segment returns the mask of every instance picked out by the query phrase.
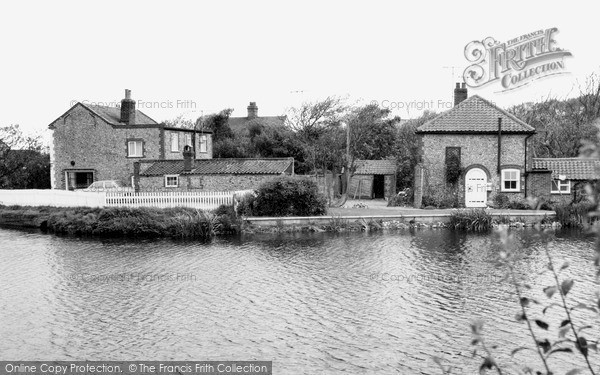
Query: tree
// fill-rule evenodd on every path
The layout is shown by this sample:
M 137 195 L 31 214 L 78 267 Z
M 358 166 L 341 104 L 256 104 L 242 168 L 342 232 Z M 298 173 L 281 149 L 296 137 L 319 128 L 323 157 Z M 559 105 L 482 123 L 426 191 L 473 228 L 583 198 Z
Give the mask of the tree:
M 48 154 L 44 149 L 40 137 L 25 136 L 17 124 L 5 127 L 0 127 L 0 188 L 50 188 L 50 163 Z
M 304 150 L 304 158 L 309 165 L 313 173 L 317 173 L 319 167 L 322 167 L 322 160 L 323 155 L 320 155 L 319 139 L 326 133 L 331 134 L 331 130 L 340 124 L 341 120 L 347 114 L 347 107 L 343 99 L 334 96 L 330 96 L 320 101 L 303 103 L 299 108 L 291 108 L 286 118 L 286 125 L 294 131 Z
M 537 132 L 531 139 L 533 157 L 577 157 L 583 141 L 589 141 L 595 139 L 598 129 L 593 125 L 594 121 L 600 117 L 600 81 L 595 73 L 587 79 L 585 89 L 580 88 L 580 93 L 579 97 L 560 100 L 555 98 L 547 98 L 543 101 L 536 103 L 525 103 L 511 107 L 508 111 L 535 128 Z
M 415 167 L 419 161 L 419 148 L 418 137 L 416 133 L 417 128 L 427 122 L 439 115 L 434 112 L 426 110 L 421 116 L 415 119 L 410 119 L 403 123 L 400 123 L 397 127 L 395 150 L 394 154 L 397 162 L 397 185 L 399 189 L 412 188 L 413 184 Z

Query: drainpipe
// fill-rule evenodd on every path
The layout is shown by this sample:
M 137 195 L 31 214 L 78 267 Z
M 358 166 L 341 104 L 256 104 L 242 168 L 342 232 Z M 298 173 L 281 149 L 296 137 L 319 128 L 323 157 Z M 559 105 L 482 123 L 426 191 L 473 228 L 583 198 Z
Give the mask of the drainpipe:
M 525 180 L 525 197 L 527 197 L 528 190 L 527 183 L 528 179 L 528 175 L 529 169 L 528 171 L 527 155 L 528 143 L 528 139 L 534 135 L 534 133 L 533 133 L 526 136 L 524 144 L 525 149 L 524 156 L 525 154 L 524 160 Z
M 498 142 L 497 161 L 497 170 L 499 176 L 501 173 L 501 148 L 502 122 L 502 118 L 498 116 Z

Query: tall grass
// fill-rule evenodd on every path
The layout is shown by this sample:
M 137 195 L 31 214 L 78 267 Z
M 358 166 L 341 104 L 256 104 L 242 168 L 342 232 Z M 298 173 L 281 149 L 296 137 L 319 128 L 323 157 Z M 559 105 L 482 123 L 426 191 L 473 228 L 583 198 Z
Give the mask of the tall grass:
M 592 221 L 597 220 L 597 216 L 591 216 L 590 213 L 595 210 L 595 205 L 590 202 L 581 202 L 577 203 L 557 205 L 553 208 L 556 213 L 556 219 L 565 227 L 584 227 L 592 223 Z
M 471 209 L 467 210 L 463 209 L 452 211 L 450 218 L 449 227 L 458 230 L 477 232 L 487 232 L 491 230 L 493 222 L 492 216 L 483 209 Z
M 168 209 L 150 208 L 139 208 L 111 207 L 109 208 L 68 208 L 58 209 L 49 216 L 47 223 L 48 230 L 60 234 L 139 237 L 165 237 L 180 238 L 209 239 L 219 232 L 220 224 L 218 220 L 218 216 L 198 210 L 189 208 L 172 208 Z

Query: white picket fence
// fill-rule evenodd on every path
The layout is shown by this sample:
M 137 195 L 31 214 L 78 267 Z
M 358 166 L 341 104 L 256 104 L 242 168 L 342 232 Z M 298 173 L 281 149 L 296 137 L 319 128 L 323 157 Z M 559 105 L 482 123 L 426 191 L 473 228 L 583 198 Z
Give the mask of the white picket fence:
M 149 207 L 167 208 L 176 207 L 188 207 L 206 210 L 214 209 L 222 205 L 233 205 L 233 201 L 234 195 L 242 195 L 251 191 L 190 191 L 140 192 L 136 193 L 132 192 L 107 192 L 106 197 L 105 206 Z
M 160 208 L 181 207 L 188 207 L 206 210 L 214 209 L 223 204 L 230 205 L 234 203 L 233 195 L 244 195 L 252 190 L 215 192 L 205 191 L 179 191 L 133 192 L 89 192 L 57 190 L 0 190 L 0 205 L 42 206 L 71 207 L 83 206 L 92 207 L 113 207 L 117 206 L 136 207 L 156 207 Z

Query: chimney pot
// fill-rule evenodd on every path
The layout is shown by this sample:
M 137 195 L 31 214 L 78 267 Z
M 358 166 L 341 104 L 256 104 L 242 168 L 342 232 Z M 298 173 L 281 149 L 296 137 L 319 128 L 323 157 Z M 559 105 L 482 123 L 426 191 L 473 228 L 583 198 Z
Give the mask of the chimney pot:
M 466 100 L 468 96 L 468 92 L 465 84 L 463 81 L 462 86 L 462 88 L 460 83 L 456 83 L 456 87 L 454 90 L 454 106 L 456 106 L 462 102 L 462 101 Z
M 125 89 L 125 99 L 131 99 L 131 90 L 129 89 Z

